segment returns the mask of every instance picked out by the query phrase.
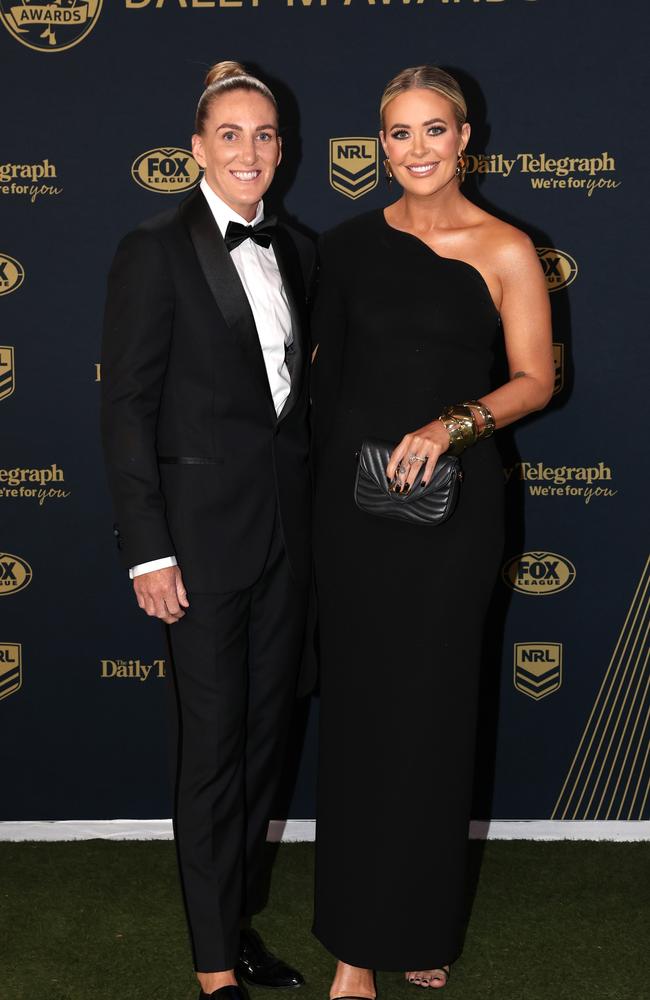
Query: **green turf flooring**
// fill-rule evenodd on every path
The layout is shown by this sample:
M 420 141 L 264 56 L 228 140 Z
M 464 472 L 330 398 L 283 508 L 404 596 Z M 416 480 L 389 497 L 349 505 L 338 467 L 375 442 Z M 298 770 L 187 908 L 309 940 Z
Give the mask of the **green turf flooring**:
M 194 981 L 177 883 L 173 845 L 168 842 L 139 843 L 94 841 L 68 844 L 0 844 L 0 1000 L 196 1000 L 199 993 Z M 650 844 L 492 842 L 472 845 L 472 855 L 480 874 L 464 951 L 441 998 L 455 1000 L 646 1000 L 650 997 Z M 301 1000 L 327 1000 L 333 961 L 310 933 L 313 845 L 282 845 L 275 865 L 271 904 L 256 924 L 270 946 L 302 970 L 308 983 L 295 997 Z M 424 993 L 392 973 L 378 976 L 380 1000 L 421 1000 Z M 279 994 L 252 989 L 251 1000 L 270 1000 Z M 413 885 L 413 893 L 435 892 L 435 887 Z

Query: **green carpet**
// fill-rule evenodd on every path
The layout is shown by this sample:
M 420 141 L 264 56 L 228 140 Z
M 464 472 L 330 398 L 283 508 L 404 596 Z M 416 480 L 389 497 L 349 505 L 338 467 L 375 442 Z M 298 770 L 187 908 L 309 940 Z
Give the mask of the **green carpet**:
M 0 844 L 0 1000 L 196 1000 L 198 992 L 193 976 L 177 883 L 173 845 L 168 842 L 139 843 L 93 841 L 69 844 Z M 492 842 L 472 845 L 473 861 L 481 861 L 477 890 L 463 957 L 456 963 L 448 987 L 439 995 L 447 1000 L 639 1000 L 650 997 L 650 844 Z M 295 1000 L 326 1000 L 334 961 L 310 934 L 313 846 L 304 844 L 281 846 L 275 868 L 271 905 L 256 923 L 269 945 L 300 968 L 308 981 Z M 425 995 L 396 974 L 381 974 L 378 979 L 380 1000 L 417 1000 Z M 278 996 L 268 991 L 253 990 L 252 1000 Z M 413 892 L 434 892 L 435 888 L 413 885 Z

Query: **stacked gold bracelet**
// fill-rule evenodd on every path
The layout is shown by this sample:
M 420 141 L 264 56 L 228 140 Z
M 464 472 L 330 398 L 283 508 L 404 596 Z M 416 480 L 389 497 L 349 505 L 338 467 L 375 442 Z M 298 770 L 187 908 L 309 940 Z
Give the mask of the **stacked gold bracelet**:
M 468 447 L 474 444 L 479 440 L 489 437 L 495 430 L 495 421 L 492 413 L 484 404 L 477 401 L 469 401 L 462 404 L 457 404 L 446 407 L 438 418 L 443 424 L 449 435 L 450 441 L 448 453 L 452 455 L 458 455 Z M 483 418 L 484 426 L 480 429 L 473 409 L 477 409 Z
M 476 420 L 470 407 L 464 404 L 458 404 L 445 407 L 438 419 L 443 423 L 450 437 L 450 444 L 447 452 L 452 455 L 458 455 L 468 447 L 474 444 L 478 439 L 478 430 Z
M 483 426 L 478 433 L 478 439 L 481 440 L 491 436 L 496 428 L 495 418 L 489 408 L 484 404 L 477 400 L 465 401 L 463 405 L 468 407 L 477 409 L 481 415 L 483 420 Z

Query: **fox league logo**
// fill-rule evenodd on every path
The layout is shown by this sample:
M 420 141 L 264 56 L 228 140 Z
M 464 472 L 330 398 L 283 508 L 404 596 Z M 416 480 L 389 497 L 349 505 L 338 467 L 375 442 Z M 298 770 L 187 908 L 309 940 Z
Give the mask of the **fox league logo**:
M 503 567 L 502 576 L 505 583 L 514 590 L 523 594 L 537 596 L 545 596 L 567 589 L 575 580 L 576 570 L 572 563 L 564 557 L 555 553 L 543 551 L 531 551 L 511 558 Z
M 148 190 L 163 194 L 173 194 L 187 191 L 195 186 L 200 180 L 201 170 L 189 150 L 175 147 L 159 147 L 148 151 L 138 156 L 132 165 L 131 172 L 133 180 L 140 186 Z
M 358 198 L 375 188 L 378 182 L 378 139 L 371 137 L 342 137 L 330 139 L 329 177 L 331 186 L 340 193 L 353 200 Z
M 5 552 L 0 552 L 0 597 L 13 594 L 27 587 L 32 579 L 32 570 L 30 565 L 21 557 Z
M 0 253 L 0 296 L 11 293 L 21 286 L 24 280 L 25 274 L 24 268 L 22 264 L 14 258 L 4 253 Z
M 564 251 L 547 247 L 535 247 L 545 276 L 548 291 L 553 292 L 565 288 L 574 281 L 578 273 L 578 266 L 574 258 Z

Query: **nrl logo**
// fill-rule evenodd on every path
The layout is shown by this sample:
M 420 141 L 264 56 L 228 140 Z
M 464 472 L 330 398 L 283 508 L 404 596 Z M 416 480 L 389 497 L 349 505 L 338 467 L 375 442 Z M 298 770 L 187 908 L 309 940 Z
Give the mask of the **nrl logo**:
M 558 394 L 562 389 L 564 385 L 564 344 L 555 341 L 552 345 L 554 369 L 554 382 L 553 395 Z
M 0 643 L 0 701 L 19 690 L 22 685 L 22 653 L 21 644 L 15 643 Z
M 0 0 L 0 17 L 4 25 L 13 37 L 24 45 L 36 51 L 47 52 L 65 51 L 76 45 L 86 37 L 94 27 L 101 13 L 103 0 L 30 0 Z
M 0 401 L 11 396 L 15 388 L 15 376 L 14 353 L 13 347 L 7 346 L 0 346 Z
M 370 137 L 344 137 L 330 139 L 329 181 L 332 187 L 340 193 L 352 199 L 356 199 L 374 189 L 378 183 L 378 139 Z
M 536 247 L 537 253 L 545 275 L 548 291 L 553 292 L 565 288 L 574 281 L 578 273 L 578 266 L 575 260 L 567 253 L 556 248 Z
M 543 643 L 514 643 L 514 685 L 517 690 L 535 700 L 539 700 L 558 690 L 562 682 L 562 643 Z

